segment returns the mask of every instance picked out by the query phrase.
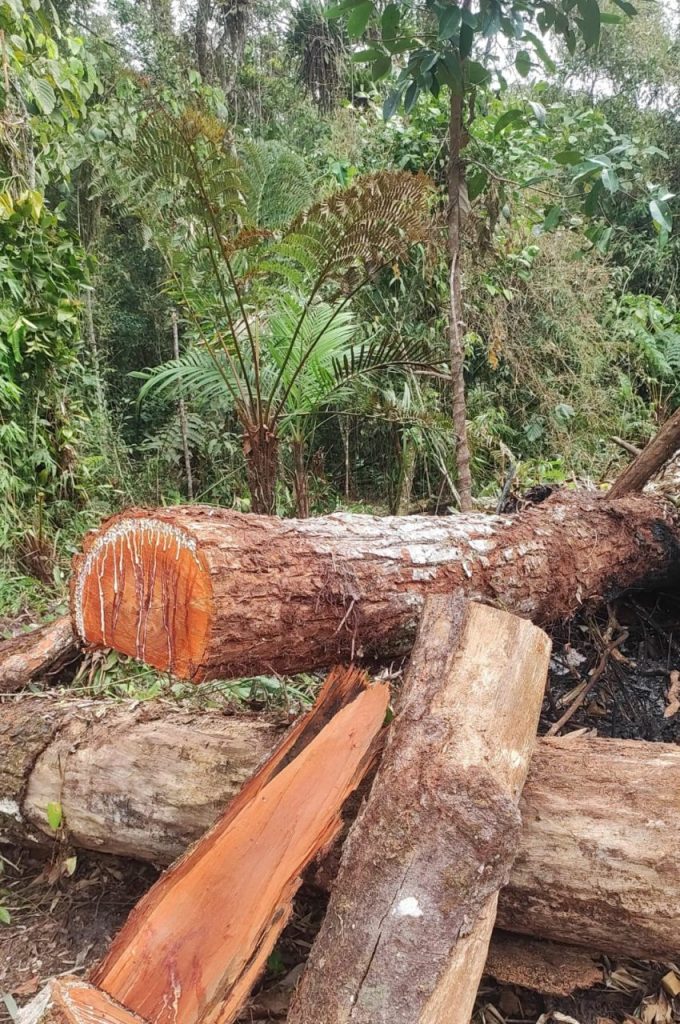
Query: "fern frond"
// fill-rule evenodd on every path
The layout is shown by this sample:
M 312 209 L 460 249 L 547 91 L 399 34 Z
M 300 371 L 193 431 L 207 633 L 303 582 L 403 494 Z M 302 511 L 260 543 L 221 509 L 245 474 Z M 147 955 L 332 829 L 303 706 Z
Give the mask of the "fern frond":
M 343 283 L 357 275 L 361 278 L 369 277 L 386 264 L 403 259 L 412 245 L 426 242 L 431 228 L 430 208 L 434 184 L 425 176 L 396 171 L 385 171 L 359 178 L 351 188 L 336 191 L 297 218 L 277 250 L 281 257 L 299 263 L 308 273 L 316 265 L 322 280 Z
M 290 223 L 295 216 L 313 201 L 313 182 L 303 158 L 280 142 L 259 140 L 242 144 L 239 150 L 241 160 L 243 184 L 248 223 L 262 228 L 279 229 Z

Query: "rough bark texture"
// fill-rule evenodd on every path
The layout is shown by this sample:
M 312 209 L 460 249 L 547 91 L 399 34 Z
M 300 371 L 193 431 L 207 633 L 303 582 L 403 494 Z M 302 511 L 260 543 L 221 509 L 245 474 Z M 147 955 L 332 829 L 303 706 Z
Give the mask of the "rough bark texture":
M 0 706 L 0 837 L 21 842 L 42 843 L 59 839 L 80 847 L 137 858 L 167 865 L 209 828 L 280 738 L 283 726 L 275 721 L 253 716 L 231 716 L 182 712 L 159 702 L 123 704 L 32 696 Z M 58 837 L 48 824 L 47 805 L 58 802 L 62 808 L 63 825 Z
M 505 608 L 541 624 L 571 616 L 583 603 L 608 599 L 625 589 L 656 582 L 680 562 L 680 531 L 675 514 L 664 503 L 634 495 L 613 504 L 590 492 L 559 495 L 516 516 L 383 517 L 339 514 L 302 521 L 244 515 L 206 506 L 177 507 L 153 511 L 131 510 L 114 518 L 85 539 L 84 554 L 74 560 L 72 606 L 76 632 L 90 644 L 110 646 L 177 675 L 197 680 L 278 671 L 306 670 L 350 657 L 400 654 L 409 650 L 424 597 L 462 587 L 469 597 Z
M 271 758 L 240 792 L 217 824 L 153 886 L 128 919 L 103 963 L 93 973 L 92 981 L 107 994 L 154 1024 L 231 1024 L 267 960 L 292 910 L 292 901 L 306 866 L 339 832 L 343 801 L 357 786 L 372 761 L 372 746 L 384 720 L 389 694 L 387 685 L 368 686 L 366 675 L 351 669 L 331 673 L 314 708 L 295 725 Z
M 507 882 L 519 841 L 521 824 L 517 804 L 529 766 L 549 666 L 550 642 L 546 634 L 528 622 L 498 610 L 442 595 L 426 601 L 400 704 L 370 796 L 348 836 L 330 904 L 287 1020 L 294 1024 L 468 1024 L 491 937 L 499 888 Z
M 610 953 L 637 955 L 643 950 L 650 959 L 677 956 L 680 951 L 680 826 L 679 747 L 638 741 L 574 740 L 568 738 L 541 740 L 534 754 L 532 769 L 521 803 L 524 825 L 521 848 L 513 868 L 511 885 L 500 894 L 498 927 L 568 943 L 583 944 Z M 550 789 L 545 787 L 545 770 L 551 773 Z
M 680 448 L 680 408 L 668 419 L 657 434 L 616 479 L 609 491 L 609 499 L 617 499 L 631 493 L 639 493 L 652 478 Z
M 9 693 L 25 688 L 32 681 L 44 676 L 56 675 L 69 664 L 77 660 L 80 652 L 80 644 L 73 630 L 70 616 L 64 616 L 46 625 L 12 639 L 0 643 L 0 693 Z
M 546 995 L 568 996 L 578 989 L 586 989 L 603 981 L 603 967 L 598 961 L 599 954 L 579 947 L 531 939 L 497 930 L 492 938 L 484 972 L 502 984 L 528 988 Z
M 61 802 L 64 819 L 63 840 L 78 846 L 167 864 L 209 828 L 256 766 L 275 746 L 283 726 L 255 715 L 228 717 L 213 711 L 188 713 L 155 701 L 139 706 L 38 697 L 0 705 L 0 837 L 22 843 L 55 841 L 45 815 L 48 802 Z M 677 955 L 680 930 L 679 874 L 680 854 L 680 746 L 632 741 L 566 737 L 538 742 L 522 799 L 523 831 L 509 885 L 500 895 L 500 917 L 507 928 L 584 945 L 613 954 L 673 960 Z M 325 859 L 320 884 L 330 886 L 338 865 L 335 854 Z M 603 922 L 599 904 L 610 907 Z

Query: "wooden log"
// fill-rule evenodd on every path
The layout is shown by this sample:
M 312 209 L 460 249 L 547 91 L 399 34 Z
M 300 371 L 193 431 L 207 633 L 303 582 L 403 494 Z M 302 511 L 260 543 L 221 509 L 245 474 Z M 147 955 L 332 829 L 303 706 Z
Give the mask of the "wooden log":
M 499 888 L 506 883 L 519 844 L 521 825 L 517 804 L 529 767 L 548 672 L 551 644 L 546 634 L 525 620 L 498 610 L 444 595 L 427 599 L 398 709 L 369 798 L 350 831 L 328 909 L 287 1019 L 291 1024 L 469 1024 L 493 929 Z
M 666 421 L 658 432 L 619 475 L 608 492 L 609 499 L 619 499 L 625 495 L 641 492 L 645 486 L 662 468 L 680 448 L 680 409 L 678 409 Z
M 259 765 L 273 751 L 285 727 L 274 718 L 183 711 L 160 701 L 119 703 L 46 697 L 28 697 L 0 705 L 0 838 L 9 841 L 40 843 L 61 841 L 80 847 L 168 865 L 209 828 Z M 46 811 L 50 803 L 61 804 L 63 823 L 58 836 L 50 827 Z
M 409 651 L 424 596 L 461 586 L 468 597 L 505 608 L 541 624 L 571 616 L 585 602 L 608 600 L 623 590 L 656 582 L 680 561 L 678 516 L 663 503 L 645 496 L 631 496 L 614 503 L 590 493 L 561 494 L 516 516 L 381 517 L 340 514 L 306 520 L 282 520 L 265 516 L 250 516 L 204 506 L 175 507 L 151 511 L 131 510 L 112 519 L 84 542 L 84 554 L 73 563 L 72 609 L 76 631 L 87 643 L 112 647 L 179 676 L 197 680 L 275 671 L 290 672 L 326 665 L 348 657 L 397 655 Z
M 73 631 L 70 616 L 63 616 L 48 624 L 26 633 L 0 643 L 0 693 L 19 691 L 38 678 L 55 676 L 68 665 L 78 660 L 80 649 L 80 644 Z
M 386 684 L 369 685 L 368 677 L 352 668 L 331 673 L 314 708 L 294 725 L 270 759 L 244 787 L 215 826 L 153 886 L 132 913 L 103 961 L 92 974 L 92 983 L 126 1007 L 155 1024 L 231 1024 L 265 964 L 291 912 L 293 897 L 301 882 L 301 874 L 317 853 L 335 838 L 341 826 L 341 810 L 347 796 L 356 788 L 373 760 L 373 744 L 384 720 L 390 694 Z
M 503 984 L 523 987 L 545 995 L 568 996 L 578 989 L 586 989 L 603 981 L 604 972 L 597 952 L 579 947 L 537 940 L 497 930 L 493 935 L 483 973 Z
M 22 843 L 53 843 L 56 838 L 78 847 L 120 854 L 167 865 L 211 826 L 247 778 L 278 742 L 283 725 L 256 715 L 226 716 L 214 711 L 188 712 L 158 702 L 122 704 L 29 697 L 0 706 L 0 839 Z M 537 743 L 522 799 L 523 831 L 509 886 L 501 892 L 499 916 L 508 929 L 588 946 L 613 954 L 665 960 L 676 958 L 680 928 L 680 904 L 677 898 L 680 857 L 680 747 L 666 744 L 569 736 Z M 49 826 L 46 805 L 60 802 L 65 823 L 58 838 Z M 329 887 L 337 869 L 336 856 L 326 858 L 316 879 Z M 612 908 L 603 919 L 600 905 Z

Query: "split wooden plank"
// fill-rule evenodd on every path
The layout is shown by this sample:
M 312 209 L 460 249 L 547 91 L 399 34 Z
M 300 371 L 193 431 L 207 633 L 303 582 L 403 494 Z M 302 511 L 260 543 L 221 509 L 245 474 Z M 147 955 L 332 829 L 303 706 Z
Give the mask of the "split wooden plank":
M 517 805 L 530 762 L 549 664 L 550 640 L 533 624 L 501 611 L 469 602 L 456 595 L 430 598 L 426 601 L 400 704 L 370 796 L 348 836 L 329 908 L 289 1015 L 291 1024 L 468 1024 L 491 937 L 499 889 L 506 882 L 519 844 L 521 823 Z
M 70 616 L 62 616 L 43 626 L 11 639 L 0 642 L 0 693 L 8 693 L 23 689 L 36 679 L 57 674 L 70 664 L 78 660 L 80 653 L 80 644 L 73 630 Z
M 95 987 L 82 980 L 72 976 L 65 975 L 51 979 L 39 994 L 26 1006 L 19 1011 L 17 1024 L 146 1024 L 142 1019 L 125 1008 Z
M 95 985 L 137 1014 L 157 1024 L 227 1024 L 234 1019 L 261 970 L 289 916 L 303 870 L 320 849 L 330 844 L 340 829 L 342 804 L 360 781 L 371 763 L 373 744 L 384 720 L 389 696 L 387 685 L 369 686 L 366 674 L 350 669 L 331 674 L 314 709 L 292 729 L 273 756 L 240 792 L 217 825 L 156 883 L 132 913 L 92 978 Z

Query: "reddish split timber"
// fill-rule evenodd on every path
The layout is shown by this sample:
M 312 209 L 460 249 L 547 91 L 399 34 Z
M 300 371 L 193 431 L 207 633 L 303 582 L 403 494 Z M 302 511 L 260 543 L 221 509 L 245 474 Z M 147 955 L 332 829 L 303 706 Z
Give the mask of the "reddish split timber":
M 77 634 L 90 644 L 111 647 L 182 677 L 198 680 L 274 671 L 301 671 L 359 655 L 392 656 L 409 650 L 424 596 L 461 587 L 468 597 L 499 606 L 542 624 L 571 616 L 583 603 L 607 599 L 624 590 L 658 581 L 680 561 L 680 533 L 676 513 L 658 499 L 633 494 L 614 502 L 592 492 L 563 493 L 514 517 L 481 515 L 385 517 L 340 514 L 300 521 L 248 515 L 202 506 L 127 511 L 87 537 L 83 554 L 75 559 L 71 608 Z
M 245 786 L 215 826 L 157 882 L 137 906 L 91 979 L 101 990 L 154 1024 L 231 1024 L 261 971 L 291 913 L 293 898 L 306 865 L 340 832 L 342 807 L 374 760 L 374 741 L 384 721 L 389 693 L 387 685 L 369 685 L 366 674 L 347 668 L 330 674 L 314 708 L 294 726 L 269 760 Z

